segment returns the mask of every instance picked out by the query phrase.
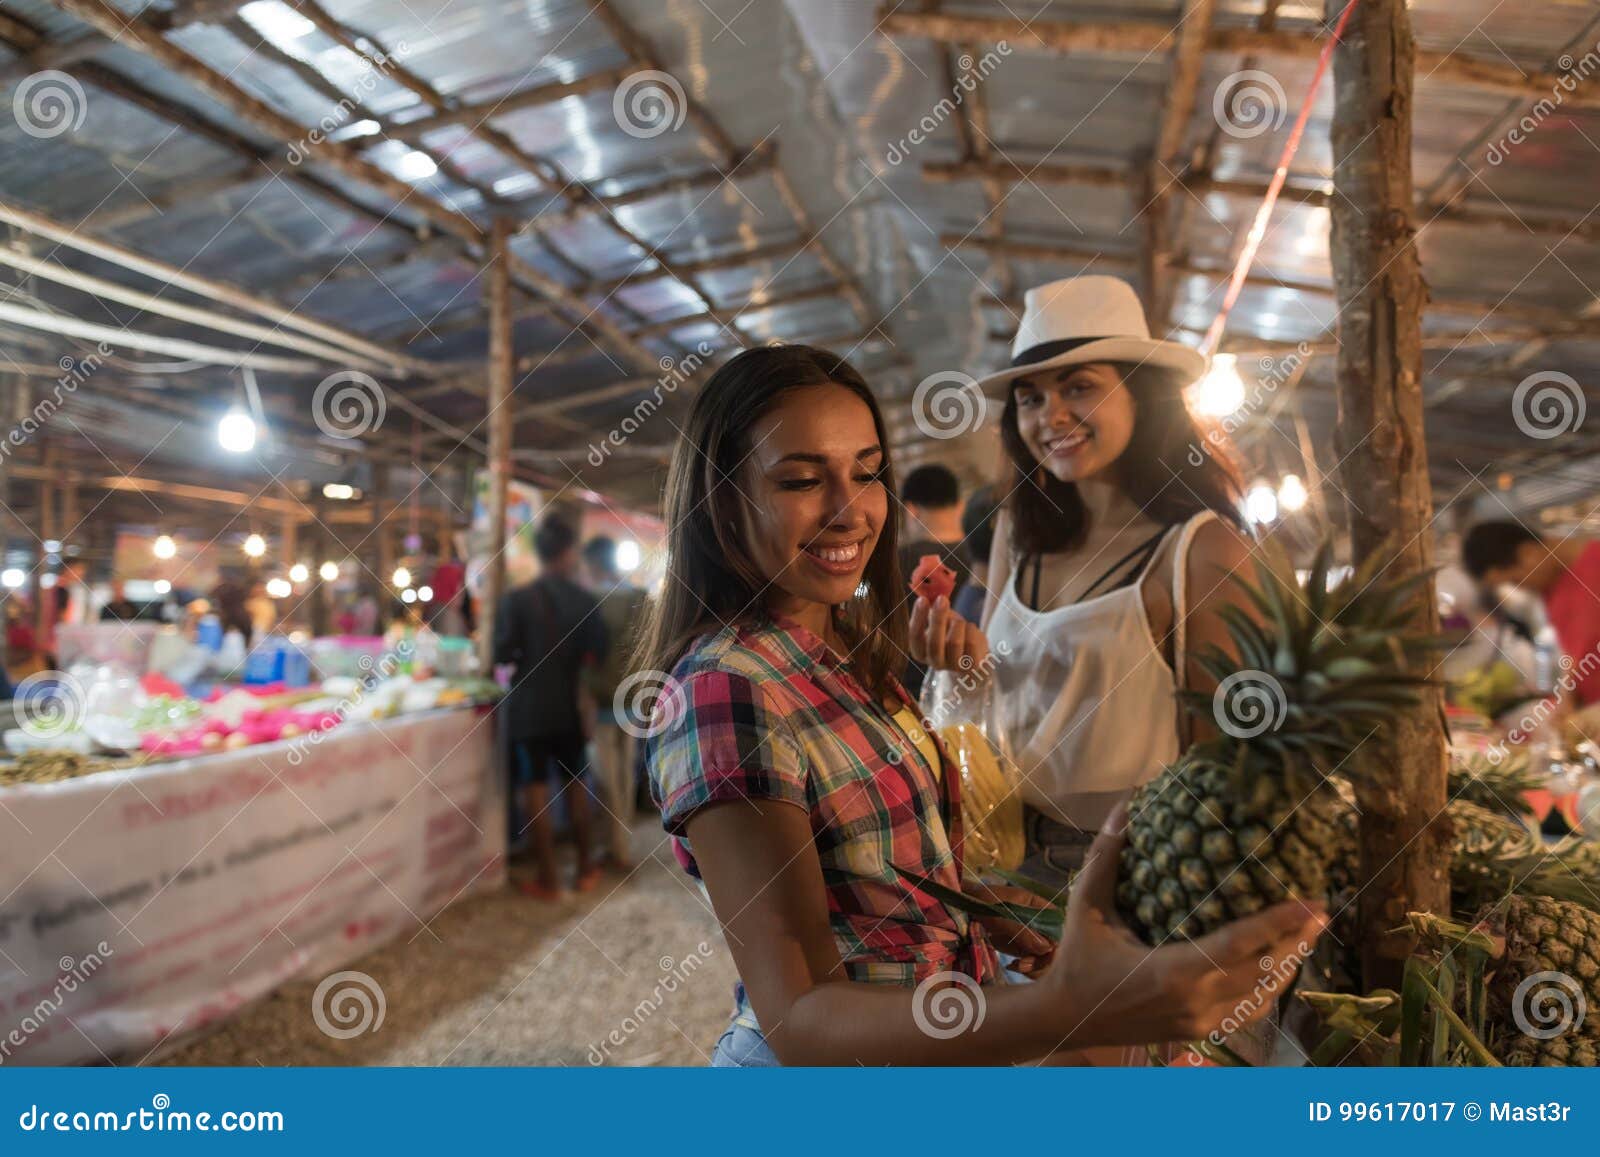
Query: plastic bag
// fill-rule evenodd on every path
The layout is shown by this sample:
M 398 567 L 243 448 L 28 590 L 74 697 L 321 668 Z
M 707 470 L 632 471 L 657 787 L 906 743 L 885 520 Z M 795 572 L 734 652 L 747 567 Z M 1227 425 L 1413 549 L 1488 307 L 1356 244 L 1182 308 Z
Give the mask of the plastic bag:
M 995 868 L 1013 870 L 1021 864 L 1025 853 L 1020 775 L 1014 763 L 990 737 L 990 721 L 993 692 L 992 680 L 978 680 L 966 672 L 931 670 L 926 675 L 919 703 L 925 721 L 937 731 L 960 774 L 962 815 L 965 831 L 965 867 L 975 876 Z

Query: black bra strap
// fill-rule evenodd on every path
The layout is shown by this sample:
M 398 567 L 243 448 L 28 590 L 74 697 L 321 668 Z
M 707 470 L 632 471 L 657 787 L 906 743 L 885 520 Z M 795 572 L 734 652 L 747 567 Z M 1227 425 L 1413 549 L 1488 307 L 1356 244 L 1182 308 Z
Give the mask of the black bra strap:
M 1096 590 L 1111 577 L 1122 572 L 1127 565 L 1137 559 L 1137 563 L 1128 572 L 1118 586 L 1126 585 L 1130 578 L 1140 572 L 1155 554 L 1166 535 L 1168 528 L 1164 527 L 1109 567 L 1079 597 L 1079 601 L 1091 597 Z

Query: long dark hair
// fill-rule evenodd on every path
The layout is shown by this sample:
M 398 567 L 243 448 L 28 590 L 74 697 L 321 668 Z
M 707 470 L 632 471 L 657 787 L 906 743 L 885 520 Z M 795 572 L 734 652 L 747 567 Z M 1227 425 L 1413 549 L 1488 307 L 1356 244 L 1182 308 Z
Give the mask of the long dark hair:
M 1170 526 L 1208 508 L 1237 526 L 1243 526 L 1239 507 L 1243 488 L 1230 444 L 1220 428 L 1202 428 L 1184 403 L 1182 379 L 1158 367 L 1116 367 L 1135 402 L 1134 429 L 1129 443 L 1109 472 L 1126 495 L 1158 523 Z M 1075 482 L 1062 482 L 1041 465 L 1024 443 L 1019 430 L 1015 379 L 1010 385 L 1002 417 L 1001 442 L 1013 473 L 1007 507 L 1011 516 L 1011 546 L 1021 555 L 1068 551 L 1082 544 L 1088 531 L 1088 512 Z
M 667 529 L 667 571 L 661 597 L 655 600 L 631 667 L 669 673 L 695 637 L 738 619 L 749 621 L 761 612 L 769 580 L 759 572 L 736 529 L 742 497 L 735 480 L 750 451 L 750 430 L 789 390 L 832 383 L 849 390 L 868 405 L 884 456 L 880 482 L 895 494 L 886 427 L 874 395 L 859 373 L 837 354 L 810 346 L 785 345 L 747 349 L 719 368 L 699 393 L 669 466 L 664 506 Z M 908 629 L 897 551 L 900 515 L 893 501 L 864 572 L 865 595 L 851 600 L 841 627 L 852 648 L 854 664 L 862 682 L 881 698 L 890 696 L 891 678 L 903 668 Z

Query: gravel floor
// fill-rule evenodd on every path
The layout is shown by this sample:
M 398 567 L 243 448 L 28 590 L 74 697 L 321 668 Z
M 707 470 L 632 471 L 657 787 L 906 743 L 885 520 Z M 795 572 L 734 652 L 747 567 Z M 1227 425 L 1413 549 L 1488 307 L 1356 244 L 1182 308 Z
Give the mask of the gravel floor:
M 633 834 L 639 865 L 629 878 L 608 874 L 596 891 L 552 904 L 533 901 L 512 888 L 466 900 L 445 912 L 414 940 L 402 938 L 345 967 L 370 975 L 381 988 L 386 1011 L 380 1028 L 341 1041 L 324 1033 L 313 1018 L 314 980 L 292 983 L 201 1039 L 167 1051 L 155 1063 L 179 1065 L 704 1065 L 729 1016 L 734 969 L 711 912 L 673 859 L 658 825 L 641 820 Z

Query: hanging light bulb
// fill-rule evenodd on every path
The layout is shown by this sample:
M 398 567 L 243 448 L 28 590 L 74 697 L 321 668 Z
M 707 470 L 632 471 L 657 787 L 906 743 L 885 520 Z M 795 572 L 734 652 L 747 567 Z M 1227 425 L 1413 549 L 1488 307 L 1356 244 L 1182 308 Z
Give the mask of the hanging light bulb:
M 340 568 L 338 563 L 331 561 L 324 561 L 319 568 L 319 575 L 322 580 L 326 582 L 331 582 L 337 580 L 340 574 Z
M 8 589 L 19 589 L 26 580 L 26 575 L 20 568 L 6 568 L 0 575 L 0 585 Z
M 304 563 L 296 563 L 289 569 L 289 579 L 294 583 L 303 583 L 307 581 L 309 576 L 309 569 Z
M 163 534 L 156 538 L 152 546 L 152 552 L 156 558 L 164 560 L 174 558 L 178 550 L 174 541 L 170 536 Z
M 258 534 L 251 534 L 245 540 L 242 548 L 244 553 L 251 558 L 260 558 L 266 552 L 266 544 L 264 538 Z
M 1267 524 L 1277 520 L 1279 512 L 1278 496 L 1276 492 L 1268 483 L 1261 482 L 1252 486 L 1245 496 L 1245 512 L 1250 521 L 1260 524 Z
M 431 586 L 423 585 L 416 589 L 416 596 L 419 601 L 426 603 L 432 601 L 434 594 Z
M 1304 508 L 1308 499 L 1308 492 L 1302 480 L 1296 475 L 1291 473 L 1284 476 L 1280 483 L 1277 493 L 1278 506 L 1283 512 L 1292 513 Z
M 246 453 L 252 450 L 256 443 L 257 433 L 255 421 L 248 413 L 239 409 L 231 409 L 218 422 L 217 431 L 218 440 L 223 449 L 235 453 Z
M 266 592 L 271 598 L 280 599 L 289 597 L 292 593 L 292 586 L 288 581 L 282 578 L 273 578 L 266 583 Z
M 1189 405 L 1195 412 L 1209 417 L 1220 418 L 1231 415 L 1240 408 L 1245 398 L 1245 387 L 1237 367 L 1237 357 L 1232 354 L 1220 353 L 1213 356 L 1210 368 L 1203 378 L 1189 388 Z
M 403 566 L 399 566 L 394 571 L 392 575 L 392 583 L 395 587 L 403 589 L 410 587 L 412 579 L 411 573 L 407 567 Z
M 153 582 L 152 587 L 153 591 L 158 595 L 165 595 L 171 592 L 171 581 L 164 579 L 158 579 Z
M 401 598 L 404 603 L 409 604 L 414 603 L 417 599 L 417 594 L 415 590 L 406 587 L 401 593 Z
M 629 573 L 637 569 L 641 562 L 641 548 L 637 541 L 630 539 L 626 539 L 617 544 L 616 553 L 616 564 L 619 571 L 623 573 Z

